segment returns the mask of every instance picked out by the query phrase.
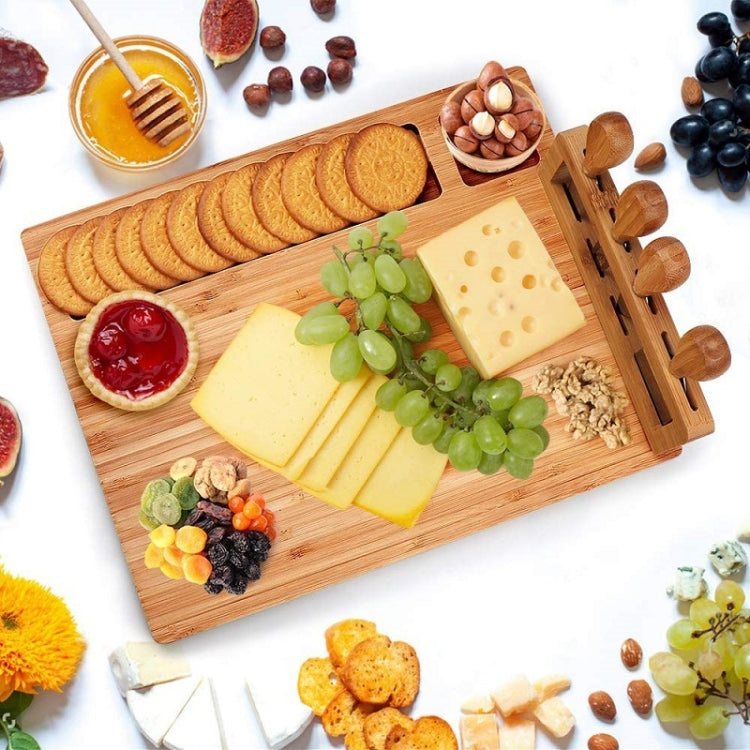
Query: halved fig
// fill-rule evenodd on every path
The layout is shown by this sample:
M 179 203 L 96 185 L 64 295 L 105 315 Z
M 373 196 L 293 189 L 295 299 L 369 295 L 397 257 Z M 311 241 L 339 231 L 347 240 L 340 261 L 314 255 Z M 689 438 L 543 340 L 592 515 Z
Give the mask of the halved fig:
M 259 24 L 259 8 L 256 0 L 206 0 L 200 19 L 200 38 L 203 51 L 212 61 L 215 68 L 236 61 L 248 51 L 256 37 Z
M 3 483 L 3 479 L 11 474 L 15 467 L 21 445 L 22 433 L 21 422 L 13 405 L 6 399 L 0 397 L 0 487 Z

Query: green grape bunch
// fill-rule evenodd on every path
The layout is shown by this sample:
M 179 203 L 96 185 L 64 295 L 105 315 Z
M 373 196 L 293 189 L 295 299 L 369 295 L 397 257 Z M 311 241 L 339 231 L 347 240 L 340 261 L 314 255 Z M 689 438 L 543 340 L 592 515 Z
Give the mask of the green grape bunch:
M 418 258 L 404 257 L 399 239 L 408 226 L 406 214 L 398 210 L 384 215 L 377 222 L 378 242 L 370 229 L 360 225 L 349 232 L 346 251 L 333 247 L 335 257 L 325 262 L 320 269 L 320 282 L 333 299 L 315 305 L 300 319 L 295 332 L 298 342 L 311 345 L 332 344 L 329 365 L 334 378 L 343 383 L 356 377 L 364 364 L 374 372 L 390 376 L 376 392 L 377 407 L 392 412 L 399 425 L 410 429 L 416 442 L 433 447 L 445 455 L 455 469 L 491 475 L 504 468 L 513 478 L 524 479 L 532 474 L 535 459 L 549 446 L 549 433 L 542 424 L 549 410 L 542 396 L 523 396 L 521 382 L 511 377 L 481 379 L 473 366 L 458 367 L 442 349 L 429 348 L 416 355 L 413 344 L 426 344 L 433 334 L 429 321 L 414 308 L 432 297 L 432 283 Z

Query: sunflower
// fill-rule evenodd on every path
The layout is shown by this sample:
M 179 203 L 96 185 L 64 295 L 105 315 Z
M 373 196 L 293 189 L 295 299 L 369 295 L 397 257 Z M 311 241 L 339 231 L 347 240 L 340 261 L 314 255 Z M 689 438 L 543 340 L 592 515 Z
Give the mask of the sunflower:
M 38 582 L 10 575 L 0 565 L 0 701 L 4 701 L 15 691 L 34 694 L 39 690 L 51 690 L 59 692 L 75 673 L 81 659 L 85 645 L 67 606 L 63 601 Z

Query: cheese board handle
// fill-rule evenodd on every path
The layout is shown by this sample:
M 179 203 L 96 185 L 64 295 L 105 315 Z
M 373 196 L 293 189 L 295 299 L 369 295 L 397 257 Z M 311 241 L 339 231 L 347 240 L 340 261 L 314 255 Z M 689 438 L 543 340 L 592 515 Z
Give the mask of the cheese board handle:
M 625 116 L 618 112 L 610 111 L 601 114 L 594 118 L 588 127 L 586 137 L 584 158 L 582 164 L 583 171 L 589 177 L 597 177 L 609 169 L 622 163 L 632 154 L 634 147 L 634 139 L 632 129 L 629 122 Z
M 718 329 L 709 325 L 700 325 L 691 329 L 680 338 L 674 355 L 669 366 L 670 373 L 679 378 L 689 378 L 700 381 L 711 380 L 723 374 L 731 364 L 731 353 L 728 345 L 724 337 Z
M 612 231 L 613 238 L 618 242 L 623 242 L 652 233 L 661 227 L 666 221 L 668 214 L 668 208 L 666 198 L 658 184 L 650 180 L 640 180 L 631 184 L 621 193 L 615 209 L 615 219 Z
M 633 290 L 639 297 L 646 297 L 654 294 L 667 292 L 676 288 L 686 281 L 689 276 L 691 269 L 690 260 L 686 249 L 681 241 L 673 237 L 664 236 L 653 240 L 645 246 L 639 257 L 637 270 L 633 283 Z

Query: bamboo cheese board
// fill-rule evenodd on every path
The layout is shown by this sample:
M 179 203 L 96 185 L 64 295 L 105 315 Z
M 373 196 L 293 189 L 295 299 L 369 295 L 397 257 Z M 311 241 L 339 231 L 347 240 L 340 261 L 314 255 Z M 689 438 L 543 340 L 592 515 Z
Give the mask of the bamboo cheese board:
M 335 244 L 344 245 L 349 228 L 181 284 L 160 294 L 180 306 L 194 322 L 200 346 L 200 361 L 192 383 L 171 402 L 150 412 L 120 412 L 94 398 L 80 380 L 73 358 L 74 342 L 80 321 L 56 309 L 38 286 L 39 295 L 70 392 L 150 630 L 158 642 L 167 643 L 253 613 L 438 546 L 676 457 L 681 451 L 680 439 L 654 440 L 648 410 L 632 367 L 623 364 L 629 355 L 614 338 L 613 327 L 602 319 L 601 293 L 592 294 L 584 280 L 569 219 L 557 216 L 567 208 L 554 196 L 569 168 L 557 163 L 545 187 L 540 175 L 556 140 L 548 122 L 536 154 L 511 172 L 493 175 L 474 173 L 454 161 L 444 142 L 436 114 L 451 89 L 445 89 L 201 169 L 163 183 L 76 211 L 24 230 L 22 240 L 35 280 L 40 253 L 47 239 L 61 229 L 240 167 L 381 121 L 413 128 L 423 142 L 429 161 L 427 186 L 416 204 L 405 209 L 410 224 L 403 238 L 404 254 L 411 255 L 424 242 L 505 197 L 516 196 L 585 314 L 586 324 L 576 332 L 522 363 L 510 374 L 522 381 L 527 392 L 532 376 L 546 363 L 565 364 L 584 353 L 609 366 L 632 401 L 624 416 L 633 438 L 629 445 L 609 450 L 602 440 L 574 441 L 564 428 L 567 420 L 552 409 L 546 423 L 552 439 L 528 481 L 515 480 L 503 471 L 490 477 L 447 469 L 427 507 L 413 528 L 405 529 L 353 507 L 341 512 L 310 496 L 275 473 L 250 462 L 249 477 L 276 514 L 277 536 L 261 577 L 241 596 L 207 594 L 201 586 L 174 580 L 144 566 L 143 555 L 149 539 L 138 521 L 139 498 L 148 480 L 167 474 L 171 464 L 180 457 L 237 453 L 193 413 L 189 400 L 257 304 L 266 301 L 301 313 L 327 297 L 319 282 L 319 269 Z M 467 362 L 435 304 L 427 302 L 422 311 L 434 325 L 433 345 L 445 348 L 459 365 Z M 692 384 L 690 412 L 698 415 L 699 426 L 682 441 L 711 432 L 713 425 L 697 385 Z M 526 70 L 511 67 L 511 74 L 530 84 Z

